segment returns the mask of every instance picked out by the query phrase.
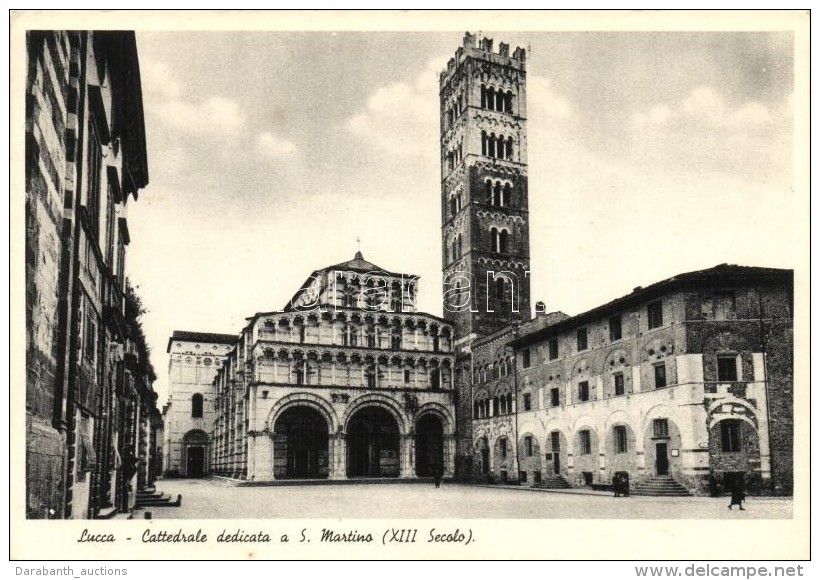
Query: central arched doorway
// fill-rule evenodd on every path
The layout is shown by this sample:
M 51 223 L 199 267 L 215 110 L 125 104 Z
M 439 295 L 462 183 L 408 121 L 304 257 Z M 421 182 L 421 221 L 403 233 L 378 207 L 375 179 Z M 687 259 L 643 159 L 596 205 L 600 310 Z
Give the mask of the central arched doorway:
M 206 433 L 201 430 L 195 429 L 187 432 L 183 438 L 184 452 L 185 476 L 193 478 L 201 478 L 207 474 L 207 455 L 208 437 Z
M 316 410 L 307 406 L 295 406 L 284 411 L 275 422 L 274 453 L 274 478 L 279 479 L 305 479 L 326 478 L 328 474 L 328 427 L 325 418 Z
M 435 415 L 429 413 L 422 416 L 416 424 L 415 452 L 416 464 L 416 474 L 421 477 L 434 477 L 437 471 L 442 472 L 444 468 L 444 430 L 441 420 Z
M 381 407 L 366 407 L 353 414 L 347 426 L 347 477 L 397 477 L 400 473 L 399 450 L 399 427 L 393 416 Z

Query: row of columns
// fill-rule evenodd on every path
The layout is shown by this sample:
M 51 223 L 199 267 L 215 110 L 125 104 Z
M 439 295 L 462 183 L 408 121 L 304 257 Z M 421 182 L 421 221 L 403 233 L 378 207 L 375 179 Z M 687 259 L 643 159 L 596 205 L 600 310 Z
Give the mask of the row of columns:
M 273 442 L 274 434 L 266 432 L 248 432 L 247 479 L 257 481 L 274 480 L 274 446 Z M 342 433 L 328 435 L 329 472 L 328 479 L 339 480 L 347 479 L 347 449 L 346 434 Z M 408 479 L 416 477 L 415 452 L 415 434 L 399 434 L 399 459 L 400 463 L 399 478 Z M 453 477 L 456 440 L 455 434 L 444 434 L 443 441 L 444 477 Z

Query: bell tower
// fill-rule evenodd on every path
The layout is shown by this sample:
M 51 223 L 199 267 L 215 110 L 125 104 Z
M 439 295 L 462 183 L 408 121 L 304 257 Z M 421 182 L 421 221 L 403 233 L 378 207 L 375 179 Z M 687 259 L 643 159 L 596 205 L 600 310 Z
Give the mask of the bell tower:
M 484 38 L 476 45 L 476 36 L 466 32 L 463 43 L 440 76 L 441 207 L 442 211 L 442 256 L 444 287 L 444 317 L 455 325 L 455 346 L 464 352 L 475 338 L 490 334 L 512 323 L 530 318 L 530 258 L 528 204 L 526 108 L 526 51 L 517 47 L 511 54 L 509 45 L 501 42 L 495 52 L 492 39 Z

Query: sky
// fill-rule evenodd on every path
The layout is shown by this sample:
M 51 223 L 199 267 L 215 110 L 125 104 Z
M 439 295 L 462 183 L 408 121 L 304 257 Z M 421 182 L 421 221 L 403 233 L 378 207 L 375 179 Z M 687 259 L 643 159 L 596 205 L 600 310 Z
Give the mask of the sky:
M 128 208 L 131 237 L 127 269 L 145 305 L 144 326 L 159 377 L 155 387 L 163 404 L 167 397 L 167 339 L 175 329 L 238 334 L 253 313 L 280 309 L 313 270 L 353 258 L 360 237 L 363 257 L 387 270 L 420 275 L 419 310 L 441 315 L 440 185 L 438 75 L 462 41 L 463 32 L 137 32 L 143 90 L 150 183 Z M 725 263 L 784 268 L 797 268 L 795 210 L 793 167 L 793 40 L 790 32 L 534 32 L 480 31 L 480 35 L 527 48 L 528 143 L 532 301 L 574 315 L 672 275 Z

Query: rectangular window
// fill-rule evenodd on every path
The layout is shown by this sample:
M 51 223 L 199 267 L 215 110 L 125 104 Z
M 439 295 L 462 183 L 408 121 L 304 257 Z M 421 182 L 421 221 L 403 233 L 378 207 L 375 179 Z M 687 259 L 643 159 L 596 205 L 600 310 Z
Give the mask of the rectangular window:
M 723 382 L 734 382 L 738 380 L 737 371 L 737 360 L 735 356 L 718 356 L 717 363 L 718 381 Z
M 94 123 L 89 123 L 88 150 L 88 184 L 86 204 L 86 208 L 92 232 L 95 238 L 99 239 L 100 235 L 100 199 L 102 160 L 102 153 Z
M 557 388 L 552 388 L 550 392 L 551 402 L 551 406 L 555 407 L 560 405 L 560 401 L 559 388 L 555 387 Z
M 736 308 L 735 297 L 735 293 L 732 291 L 725 291 L 723 292 L 716 292 L 714 295 L 714 318 L 717 320 L 724 320 L 732 318 Z
M 653 434 L 654 438 L 669 438 L 668 419 L 664 418 L 659 419 L 653 419 Z
M 610 317 L 609 322 L 609 327 L 610 341 L 616 341 L 622 339 L 622 328 L 621 315 Z
M 97 333 L 96 326 L 91 314 L 88 314 L 86 318 L 84 342 L 84 354 L 86 359 L 92 362 L 96 360 Z
M 655 365 L 654 366 L 654 370 L 655 388 L 657 389 L 665 387 L 667 384 L 666 374 L 665 363 L 660 363 Z
M 558 342 L 557 337 L 549 340 L 549 356 L 550 360 L 557 359 L 559 355 Z
M 531 364 L 530 352 L 530 348 L 524 348 L 522 354 L 522 364 L 523 368 L 529 368 Z
M 613 375 L 614 391 L 615 396 L 625 395 L 625 391 L 624 376 L 622 372 L 618 372 Z
M 502 438 L 499 442 L 499 446 L 500 454 L 502 459 L 506 459 L 507 455 L 507 440 Z
M 410 370 L 408 369 L 404 369 L 404 383 L 410 383 Z
M 720 422 L 721 430 L 721 450 L 725 453 L 736 453 L 741 451 L 740 438 L 740 420 L 724 420 Z
M 615 453 L 618 454 L 627 453 L 627 435 L 626 426 L 621 425 L 613 427 L 613 431 L 615 447 Z
M 583 402 L 589 400 L 589 385 L 588 381 L 583 381 L 579 383 L 579 400 Z
M 527 393 L 526 392 L 523 396 L 523 401 L 524 411 L 530 411 L 532 407 L 531 402 L 531 394 Z
M 524 441 L 525 445 L 525 453 L 526 457 L 532 457 L 533 455 L 533 444 L 532 437 L 530 436 L 526 436 Z
M 583 430 L 579 432 L 580 440 L 580 450 L 582 455 L 587 455 L 591 454 L 591 438 L 589 430 Z
M 647 306 L 647 312 L 648 328 L 651 329 L 660 327 L 663 325 L 662 304 L 660 300 L 652 303 Z
M 586 350 L 588 346 L 587 339 L 587 328 L 582 328 L 577 330 L 577 348 L 579 351 Z

